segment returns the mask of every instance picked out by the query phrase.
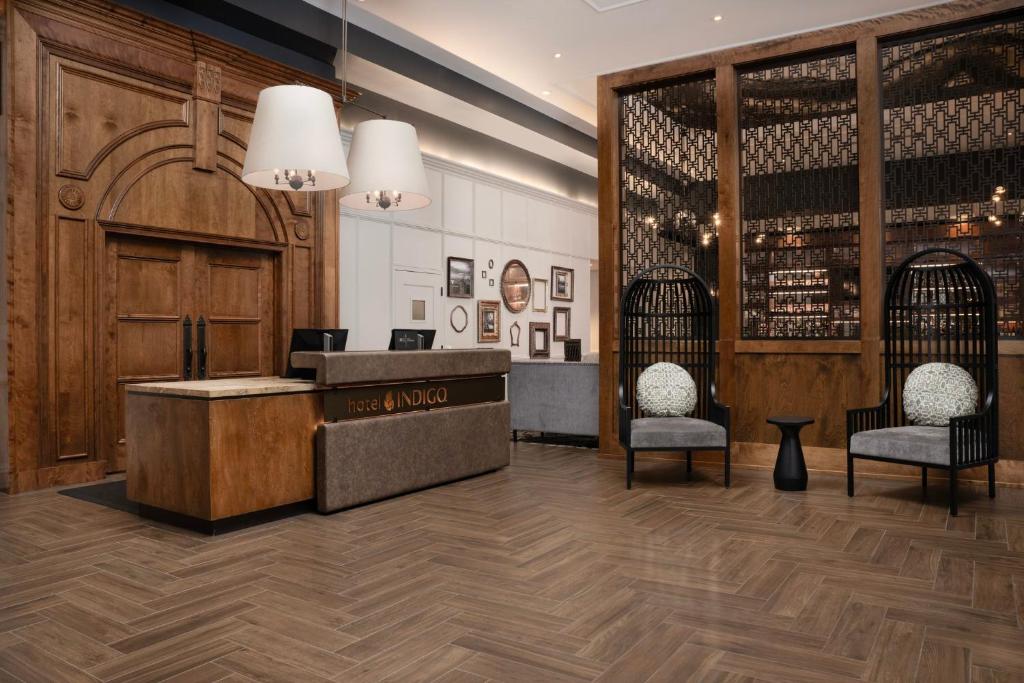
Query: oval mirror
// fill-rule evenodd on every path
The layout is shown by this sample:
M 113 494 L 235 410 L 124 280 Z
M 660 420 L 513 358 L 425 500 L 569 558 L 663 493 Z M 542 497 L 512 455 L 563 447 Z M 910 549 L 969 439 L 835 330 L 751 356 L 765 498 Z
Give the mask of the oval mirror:
M 531 295 L 531 281 L 528 270 L 520 260 L 511 260 L 505 266 L 502 273 L 500 282 L 501 294 L 506 308 L 513 313 L 519 313 L 525 310 Z

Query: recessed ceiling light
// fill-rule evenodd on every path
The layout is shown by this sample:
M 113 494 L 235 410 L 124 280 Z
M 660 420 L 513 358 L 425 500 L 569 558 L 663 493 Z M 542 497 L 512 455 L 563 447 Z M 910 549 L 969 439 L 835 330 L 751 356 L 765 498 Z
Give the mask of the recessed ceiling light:
M 543 90 L 542 93 L 543 96 L 548 96 L 552 93 L 548 90 Z
M 562 57 L 562 53 L 558 52 L 557 52 L 553 55 L 555 59 L 559 59 Z
M 723 16 L 721 15 L 716 15 L 712 18 L 715 22 L 719 22 L 723 20 Z

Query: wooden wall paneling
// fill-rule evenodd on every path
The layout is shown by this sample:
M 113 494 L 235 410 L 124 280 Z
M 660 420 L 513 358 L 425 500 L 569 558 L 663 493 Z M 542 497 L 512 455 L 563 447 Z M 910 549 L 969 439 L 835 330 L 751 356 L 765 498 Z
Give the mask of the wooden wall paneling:
M 124 467 L 120 403 L 126 382 L 180 375 L 181 323 L 186 313 L 195 320 L 199 312 L 186 305 L 169 318 L 148 321 L 160 328 L 159 343 L 168 346 L 174 369 L 158 353 L 151 368 L 142 361 L 143 344 L 130 335 L 142 321 L 124 317 L 160 315 L 141 308 L 132 315 L 119 310 L 125 292 L 115 292 L 122 245 L 141 241 L 185 255 L 204 245 L 261 250 L 274 265 L 263 270 L 265 302 L 276 302 L 269 339 L 259 336 L 269 355 L 247 365 L 269 375 L 283 369 L 287 326 L 291 325 L 292 280 L 300 280 L 299 316 L 305 324 L 333 324 L 338 315 L 336 193 L 288 195 L 247 187 L 239 179 L 257 94 L 263 87 L 300 80 L 330 92 L 340 107 L 341 91 L 336 83 L 311 76 L 102 0 L 17 0 L 10 5 L 5 34 L 5 135 L 13 179 L 10 183 L 5 251 L 10 300 L 8 438 L 12 492 L 100 478 L 107 468 Z M 244 358 L 225 359 L 225 372 L 241 372 Z M 140 281 L 142 292 L 156 288 L 154 282 Z M 288 252 L 296 244 L 300 258 Z
M 42 181 L 39 152 L 40 104 L 38 53 L 35 33 L 20 12 L 10 11 L 7 18 L 7 33 L 9 44 L 9 114 L 8 147 L 10 168 L 23 171 L 17 179 L 8 177 L 8 227 L 6 256 L 8 268 L 9 295 L 8 320 L 9 425 L 10 491 L 37 488 L 37 471 L 47 466 L 41 458 L 43 433 L 39 400 L 39 385 L 47 379 L 41 376 L 38 362 L 41 328 L 37 319 L 40 293 L 38 218 L 42 196 L 39 185 Z
M 884 244 L 883 193 L 884 163 L 882 150 L 881 73 L 877 37 L 866 36 L 858 39 L 856 44 L 859 199 L 860 241 L 860 370 L 863 391 L 859 401 L 862 406 L 875 405 L 881 399 L 882 383 L 878 360 L 881 349 L 881 335 Z
M 717 166 L 719 226 L 718 361 L 718 383 L 720 402 L 734 406 L 738 398 L 735 361 L 736 345 L 740 335 L 740 217 L 740 170 L 739 107 L 735 68 L 729 64 L 716 68 L 717 149 L 718 153 Z
M 764 354 L 742 353 L 736 355 L 737 399 L 734 409 L 734 441 L 778 444 L 779 429 L 765 422 L 772 414 L 789 414 L 813 416 L 817 422 L 802 429 L 801 440 L 805 445 L 838 448 L 846 446 L 846 408 L 857 404 L 862 394 L 858 354 Z
M 94 367 L 94 340 L 92 256 L 92 227 L 86 220 L 61 216 L 56 219 L 52 235 L 53 246 L 49 251 L 49 289 L 52 293 L 47 334 L 52 341 L 51 345 L 53 362 L 49 366 L 49 409 L 46 413 L 52 421 L 48 429 L 55 441 L 50 464 L 77 458 L 95 458 L 92 390 Z
M 620 454 L 624 452 L 617 439 L 617 407 L 618 403 L 616 333 L 621 289 L 619 263 L 619 226 L 620 222 L 619 163 L 620 152 L 618 98 L 606 77 L 599 77 L 597 86 L 598 104 L 598 182 L 599 284 L 601 295 L 599 299 L 599 357 L 600 385 L 599 426 L 599 451 L 604 454 Z
M 7 163 L 0 163 L 0 237 L 0 245 L 4 250 L 4 257 L 0 258 L 0 490 L 7 489 L 10 452 L 8 436 L 9 432 L 8 413 L 9 387 L 7 370 L 8 362 L 8 295 L 7 282 L 8 278 L 7 249 L 8 224 Z M 0 159 L 8 160 L 7 114 L 9 105 L 8 89 L 8 52 L 9 42 L 6 29 L 6 0 L 0 0 L 0 132 Z

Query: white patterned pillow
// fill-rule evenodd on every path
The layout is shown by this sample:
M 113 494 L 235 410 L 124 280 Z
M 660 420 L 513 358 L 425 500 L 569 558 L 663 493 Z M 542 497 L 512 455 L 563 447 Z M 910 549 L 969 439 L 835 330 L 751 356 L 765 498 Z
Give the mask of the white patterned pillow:
M 692 412 L 697 404 L 697 390 L 695 382 L 687 371 L 681 367 L 671 363 L 662 362 L 653 364 L 643 371 L 637 381 L 637 403 L 645 415 L 653 417 L 684 416 Z
M 956 365 L 947 363 L 927 363 L 914 369 L 907 378 L 903 390 L 903 405 L 906 416 L 911 423 L 916 425 L 947 426 L 952 417 L 967 415 L 976 412 L 978 397 L 978 387 L 971 375 L 964 369 Z

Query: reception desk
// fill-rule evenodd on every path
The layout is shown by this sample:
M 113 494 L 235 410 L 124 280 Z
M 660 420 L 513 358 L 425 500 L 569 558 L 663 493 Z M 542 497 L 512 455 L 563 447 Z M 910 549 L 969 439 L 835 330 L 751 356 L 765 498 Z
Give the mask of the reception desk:
M 329 512 L 498 469 L 509 464 L 510 409 L 505 397 L 505 377 L 511 365 L 510 351 L 491 349 L 388 352 L 300 352 L 292 355 L 293 366 L 316 369 L 316 383 L 324 392 L 324 423 L 318 426 L 316 438 L 316 498 L 319 511 Z
M 330 512 L 497 469 L 509 464 L 510 409 L 505 397 L 505 377 L 512 361 L 507 350 L 482 349 L 393 352 L 300 352 L 292 355 L 293 367 L 316 369 L 315 382 L 273 377 L 141 384 L 128 386 L 126 403 L 127 477 L 128 497 L 149 512 L 168 512 L 193 521 L 218 522 L 314 499 L 320 512 Z

